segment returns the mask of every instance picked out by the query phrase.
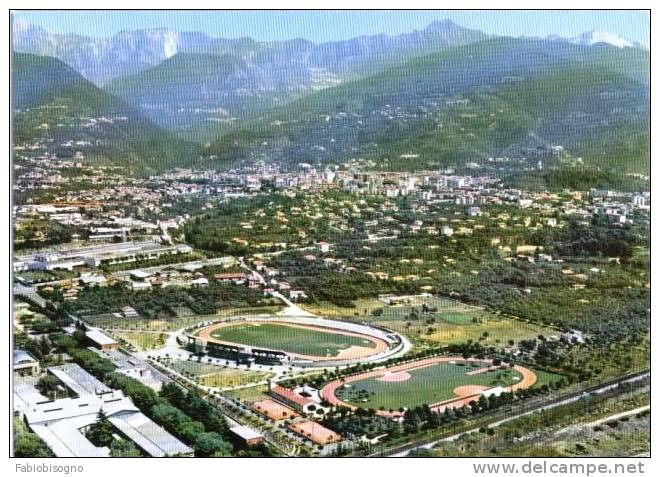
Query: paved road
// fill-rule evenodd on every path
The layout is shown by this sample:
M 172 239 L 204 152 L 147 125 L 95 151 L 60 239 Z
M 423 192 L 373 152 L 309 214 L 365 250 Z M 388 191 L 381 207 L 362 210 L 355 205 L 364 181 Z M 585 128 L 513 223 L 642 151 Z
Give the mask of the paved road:
M 304 310 L 290 300 L 279 292 L 277 291 L 271 291 L 269 294 L 285 303 L 287 306 L 280 314 L 288 316 L 312 317 L 316 317 L 318 316 L 305 310 Z M 258 278 L 259 282 L 264 286 L 267 286 L 267 282 L 263 275 L 252 269 L 241 260 L 240 261 L 241 267 Z
M 223 414 L 227 420 L 227 418 L 236 423 L 240 423 L 236 416 L 248 416 L 256 420 L 261 424 L 258 429 L 263 435 L 265 440 L 278 449 L 287 455 L 293 455 L 291 451 L 286 449 L 281 445 L 276 442 L 275 434 L 278 434 L 292 438 L 302 446 L 310 447 L 310 444 L 306 442 L 304 438 L 286 429 L 280 429 L 274 426 L 272 421 L 246 407 L 239 404 L 221 393 L 216 393 L 211 396 L 207 396 L 207 400 L 216 406 Z M 169 368 L 168 372 L 177 377 L 178 383 L 188 388 L 200 390 L 204 392 L 208 391 L 208 389 L 192 381 L 187 377 Z M 257 427 L 250 423 L 249 427 Z
M 541 405 L 533 409 L 498 420 L 486 426 L 489 428 L 495 428 L 505 423 L 537 412 L 572 403 L 577 401 L 585 396 L 587 392 L 571 396 L 545 405 Z M 431 449 L 440 443 L 453 441 L 465 435 L 476 432 L 484 426 L 482 424 L 471 429 L 443 438 L 439 439 L 394 453 L 386 454 L 389 457 L 404 457 L 408 455 L 412 452 L 421 449 Z M 601 394 L 616 388 L 619 384 L 636 382 L 647 378 L 651 375 L 649 372 L 638 374 L 626 379 L 618 380 L 614 383 L 602 385 L 590 390 L 589 394 Z
M 300 317 L 313 317 L 318 318 L 318 316 L 314 314 L 303 309 L 296 304 L 292 302 L 286 297 L 277 291 L 270 292 L 271 296 L 272 296 L 281 300 L 288 306 L 278 314 L 287 316 Z
M 284 250 L 272 252 L 262 252 L 254 254 L 255 256 L 262 257 L 272 257 L 282 255 L 283 253 L 294 252 L 308 251 L 315 250 L 317 246 L 306 246 L 304 247 L 295 247 Z

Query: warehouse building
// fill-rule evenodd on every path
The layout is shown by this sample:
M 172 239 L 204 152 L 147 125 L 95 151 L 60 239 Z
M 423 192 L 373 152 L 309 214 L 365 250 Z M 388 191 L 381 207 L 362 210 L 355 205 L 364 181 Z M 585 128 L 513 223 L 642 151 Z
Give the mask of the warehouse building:
M 93 346 L 103 351 L 111 350 L 118 348 L 118 342 L 108 336 L 102 332 L 98 330 L 91 330 L 86 332 L 86 337 Z
M 40 366 L 38 361 L 28 352 L 20 349 L 14 349 L 13 354 L 13 371 L 21 375 L 28 375 L 37 376 L 40 371 Z
M 258 432 L 247 426 L 243 425 L 238 425 L 230 428 L 230 432 L 236 436 L 240 441 L 246 445 L 251 446 L 260 445 L 263 441 L 263 436 Z
M 71 270 L 75 267 L 84 266 L 95 268 L 101 265 L 123 263 L 156 259 L 166 255 L 187 254 L 192 252 L 192 248 L 188 245 L 182 244 L 169 245 L 160 243 L 160 241 L 143 241 L 139 242 L 130 242 L 106 244 L 87 247 L 83 247 L 67 250 L 59 250 L 55 252 L 47 252 L 17 257 L 17 260 L 27 265 L 27 269 L 40 270 Z
M 97 421 L 99 412 L 102 411 L 117 430 L 117 435 L 130 440 L 147 455 L 154 457 L 175 456 L 192 456 L 194 451 L 145 416 L 122 391 L 111 389 L 76 364 L 67 364 L 60 366 L 48 368 L 48 372 L 58 378 L 62 384 L 68 388 L 73 397 L 51 400 L 42 395 L 35 386 L 36 378 L 20 378 L 15 380 L 14 393 L 14 410 L 26 423 L 49 447 L 57 457 L 109 457 L 110 449 L 97 447 L 85 437 L 84 431 Z

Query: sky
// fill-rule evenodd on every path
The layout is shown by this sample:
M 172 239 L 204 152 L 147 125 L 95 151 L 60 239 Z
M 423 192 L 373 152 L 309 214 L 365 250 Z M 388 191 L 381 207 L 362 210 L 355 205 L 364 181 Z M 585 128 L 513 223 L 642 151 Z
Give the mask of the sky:
M 591 30 L 606 31 L 649 47 L 650 41 L 649 13 L 645 11 L 613 11 L 599 10 L 565 11 L 557 10 L 511 11 L 465 10 L 337 11 L 319 10 L 297 11 L 65 11 L 14 11 L 15 18 L 39 26 L 52 33 L 71 33 L 99 37 L 111 36 L 120 31 L 154 28 L 166 28 L 181 31 L 199 31 L 216 38 L 252 37 L 257 40 L 268 41 L 302 38 L 317 42 L 347 39 L 357 36 L 383 33 L 396 34 L 422 29 L 432 21 L 450 19 L 462 26 L 494 34 L 510 36 L 534 36 L 543 37 L 554 34 L 564 37 L 572 37 Z

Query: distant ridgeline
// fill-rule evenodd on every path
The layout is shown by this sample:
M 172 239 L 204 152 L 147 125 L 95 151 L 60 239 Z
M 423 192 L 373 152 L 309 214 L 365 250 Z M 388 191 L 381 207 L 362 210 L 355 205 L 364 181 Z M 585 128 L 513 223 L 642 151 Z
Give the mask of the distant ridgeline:
M 39 146 L 38 150 L 61 158 L 84 159 L 100 164 L 120 164 L 127 167 L 127 172 L 157 170 L 184 164 L 194 157 L 196 146 L 182 140 L 151 122 L 139 111 L 94 85 L 61 61 L 54 58 L 15 53 L 12 59 L 13 88 L 12 95 L 14 145 L 22 149 Z
M 199 164 L 212 167 L 228 167 L 263 160 L 289 167 L 302 162 L 327 164 L 362 158 L 369 168 L 388 170 L 438 169 L 446 167 L 492 175 L 532 187 L 614 187 L 630 185 L 639 174 L 648 175 L 650 168 L 649 132 L 650 52 L 630 45 L 576 44 L 569 41 L 494 37 L 447 22 L 438 22 L 421 31 L 397 36 L 380 35 L 318 45 L 301 39 L 264 44 L 250 39 L 222 40 L 191 33 L 123 32 L 135 36 L 141 63 L 116 60 L 123 44 L 118 38 L 105 39 L 103 54 L 84 53 L 85 46 L 102 40 L 81 38 L 77 44 L 65 43 L 41 30 L 23 30 L 14 42 L 17 49 L 56 56 L 63 60 L 22 54 L 14 54 L 14 98 L 16 143 L 51 138 L 55 144 L 73 140 L 93 144 L 84 157 L 130 164 L 135 171 Z M 111 92 L 114 97 L 80 76 L 68 63 Z M 109 73 L 108 66 L 113 58 L 118 62 L 114 74 Z M 61 146 L 58 155 L 77 149 Z

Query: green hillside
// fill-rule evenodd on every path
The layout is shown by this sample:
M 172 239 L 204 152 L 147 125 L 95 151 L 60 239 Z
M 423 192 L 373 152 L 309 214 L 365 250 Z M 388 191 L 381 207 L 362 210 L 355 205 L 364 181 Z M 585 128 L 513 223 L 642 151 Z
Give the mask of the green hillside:
M 416 59 L 377 75 L 325 90 L 254 118 L 235 130 L 216 137 L 206 152 L 231 160 L 239 156 L 286 162 L 337 162 L 352 158 L 373 159 L 378 168 L 400 170 L 426 169 L 450 166 L 460 168 L 471 162 L 487 168 L 489 158 L 501 156 L 527 159 L 531 165 L 542 159 L 553 170 L 577 166 L 609 171 L 647 173 L 649 166 L 648 143 L 648 52 L 632 49 L 622 50 L 605 46 L 587 47 L 538 41 L 501 38 L 459 47 Z M 564 154 L 552 154 L 552 146 L 563 146 Z
M 199 81 L 199 79 L 212 74 L 227 75 L 234 68 L 240 66 L 242 62 L 238 58 L 228 55 L 222 55 L 218 56 L 209 54 L 179 53 L 153 67 L 132 75 L 114 81 L 107 86 L 108 91 L 121 93 L 128 96 L 137 90 L 148 90 L 152 88 L 159 88 L 182 87 L 189 83 Z
M 190 162 L 195 157 L 196 147 L 178 139 L 153 124 L 135 109 L 95 86 L 62 62 L 54 58 L 15 53 L 13 57 L 12 67 L 13 81 L 12 97 L 14 113 L 13 120 L 14 144 L 45 143 L 50 152 L 62 158 L 70 157 L 78 151 L 82 152 L 86 160 L 102 164 L 122 164 L 128 171 L 144 173 Z M 84 147 L 64 147 L 65 143 L 86 143 Z

